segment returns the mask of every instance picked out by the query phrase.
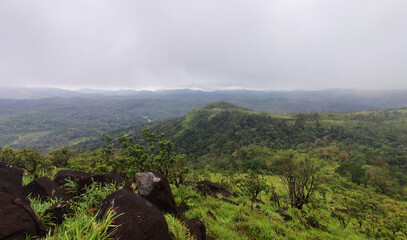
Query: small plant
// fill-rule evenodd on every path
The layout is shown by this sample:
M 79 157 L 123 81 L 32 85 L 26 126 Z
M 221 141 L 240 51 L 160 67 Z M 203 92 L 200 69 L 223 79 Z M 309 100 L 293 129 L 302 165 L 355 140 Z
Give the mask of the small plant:
M 103 219 L 99 220 L 96 219 L 97 214 L 92 216 L 82 211 L 77 211 L 75 215 L 71 217 L 66 218 L 65 222 L 61 225 L 55 228 L 53 232 L 49 231 L 47 236 L 44 240 L 84 240 L 82 239 L 91 240 L 102 240 L 109 239 L 114 232 L 114 231 L 108 230 L 117 226 L 113 224 L 115 217 L 116 217 L 112 211 L 110 211 L 105 215 Z
M 192 236 L 191 236 L 189 231 L 185 225 L 184 223 L 183 223 L 172 215 L 170 214 L 166 214 L 165 217 L 166 220 L 168 225 L 169 231 L 174 237 L 174 239 L 181 240 L 193 240 L 196 239 Z
M 263 177 L 264 176 L 260 176 L 252 170 L 248 170 L 248 173 L 245 179 L 242 184 L 243 190 L 251 199 L 252 200 L 251 207 L 253 210 L 253 202 L 257 197 L 259 193 L 265 190 L 266 190 L 267 186 L 266 182 Z

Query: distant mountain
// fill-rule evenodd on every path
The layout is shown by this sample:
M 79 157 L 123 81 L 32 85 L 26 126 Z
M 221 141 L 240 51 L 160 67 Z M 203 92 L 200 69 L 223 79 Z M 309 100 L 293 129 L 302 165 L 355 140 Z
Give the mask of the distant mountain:
M 212 102 L 225 101 L 239 106 L 246 109 L 250 109 L 277 114 L 284 114 L 304 112 L 381 110 L 407 107 L 407 91 L 399 90 L 351 90 L 335 89 L 320 91 L 275 91 L 227 90 L 209 92 L 189 89 L 150 91 L 134 91 L 130 90 L 116 91 L 95 91 L 89 90 L 75 91 L 47 88 L 19 88 L 17 89 L 1 90 L 0 101 L 0 146 L 9 146 L 17 149 L 24 146 L 44 151 L 79 142 L 87 138 L 96 136 L 129 126 L 173 118 L 181 116 L 196 108 L 200 108 Z M 16 99 L 18 98 L 37 98 L 35 99 Z
M 55 97 L 62 97 L 66 98 L 77 97 L 82 97 L 86 95 L 76 91 L 67 90 L 58 88 L 39 88 L 17 87 L 0 87 L 0 99 L 37 99 Z

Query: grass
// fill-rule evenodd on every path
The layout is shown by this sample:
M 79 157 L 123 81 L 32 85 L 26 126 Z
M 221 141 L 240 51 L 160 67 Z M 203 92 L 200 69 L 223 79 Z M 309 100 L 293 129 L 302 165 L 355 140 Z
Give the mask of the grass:
M 229 197 L 239 205 L 234 205 L 224 202 L 217 198 L 202 195 L 192 186 L 171 186 L 177 204 L 183 203 L 187 205 L 188 209 L 185 213 L 186 218 L 198 218 L 205 224 L 207 233 L 211 237 L 215 239 L 238 239 L 246 240 L 257 239 L 261 240 L 272 239 L 370 239 L 378 238 L 395 239 L 402 239 L 406 237 L 405 232 L 401 230 L 395 233 L 394 237 L 379 231 L 374 235 L 368 233 L 368 220 L 365 220 L 365 226 L 361 228 L 357 226 L 357 221 L 353 218 L 345 229 L 336 218 L 331 215 L 334 208 L 345 208 L 340 199 L 358 192 L 366 194 L 380 203 L 390 203 L 397 207 L 402 212 L 406 212 L 406 202 L 398 202 L 367 188 L 348 183 L 342 178 L 335 178 L 335 186 L 329 180 L 322 186 L 327 189 L 324 193 L 316 192 L 311 202 L 304 206 L 303 210 L 292 208 L 285 202 L 282 209 L 277 208 L 270 199 L 271 193 L 268 191 L 262 192 L 259 197 L 263 200 L 265 204 L 255 204 L 252 210 L 251 201 L 239 189 L 239 185 L 235 183 L 244 178 L 245 174 L 236 173 L 233 178 L 236 182 L 230 182 L 229 191 L 240 193 L 238 197 Z M 75 213 L 67 217 L 63 224 L 56 226 L 50 222 L 50 218 L 44 214 L 45 210 L 57 200 L 41 201 L 37 199 L 31 199 L 32 207 L 48 231 L 46 239 L 109 239 L 109 229 L 114 228 L 114 215 L 110 212 L 105 219 L 96 220 L 97 208 L 102 200 L 110 193 L 121 187 L 112 184 L 103 187 L 99 184 L 94 184 L 87 189 L 86 194 L 80 194 L 75 201 L 70 203 Z M 176 240 L 194 240 L 184 223 L 170 214 L 166 214 L 165 218 L 168 224 L 169 230 Z M 278 177 L 266 175 L 266 181 L 274 185 L 283 202 L 287 201 L 285 189 Z M 204 172 L 205 178 L 215 182 L 220 182 L 228 178 L 230 174 Z M 77 187 L 74 182 L 68 182 L 65 187 L 79 194 Z M 293 219 L 286 222 L 276 211 L 283 211 Z M 207 212 L 212 212 L 216 219 L 212 218 Z M 385 220 L 380 224 L 386 224 Z

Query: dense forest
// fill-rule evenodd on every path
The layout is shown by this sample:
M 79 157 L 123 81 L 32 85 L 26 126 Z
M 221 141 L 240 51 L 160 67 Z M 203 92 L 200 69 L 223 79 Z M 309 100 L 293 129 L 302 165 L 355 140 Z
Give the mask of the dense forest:
M 205 224 L 207 236 L 215 239 L 407 239 L 407 109 L 398 109 L 374 111 L 317 112 L 280 115 L 256 111 L 225 102 L 214 102 L 181 117 L 124 128 L 91 138 L 71 146 L 55 149 L 47 153 L 42 153 L 35 149 L 2 147 L 0 154 L 0 161 L 8 162 L 26 170 L 25 184 L 40 176 L 52 177 L 58 170 L 65 169 L 104 174 L 115 174 L 131 181 L 135 173 L 151 171 L 161 173 L 168 178 L 177 205 L 184 207 L 186 218 L 198 218 Z M 45 226 L 49 226 L 48 240 L 77 228 L 79 217 L 84 225 L 93 223 L 94 209 L 101 200 L 117 188 L 113 186 L 95 190 L 92 196 L 82 194 L 74 204 L 77 208 L 74 216 L 54 230 L 44 209 L 53 202 L 31 198 L 32 206 Z M 165 218 L 174 239 L 192 239 L 187 226 L 174 215 L 166 214 Z M 196 185 L 202 180 L 208 180 L 224 187 L 231 194 L 226 196 L 201 194 Z M 101 232 L 109 228 L 109 223 L 96 221 Z M 77 239 L 90 239 L 85 230 Z M 102 234 L 101 239 L 110 237 Z M 75 189 L 72 185 L 66 187 Z

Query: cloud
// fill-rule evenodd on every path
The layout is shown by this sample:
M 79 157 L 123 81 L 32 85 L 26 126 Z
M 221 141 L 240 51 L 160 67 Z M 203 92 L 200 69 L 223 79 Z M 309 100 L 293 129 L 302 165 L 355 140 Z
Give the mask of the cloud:
M 407 50 L 407 2 L 403 0 L 382 1 L 378 0 L 362 0 L 308 1 L 302 0 L 282 1 L 200 0 L 159 1 L 57 0 L 30 1 L 29 0 L 0 1 L 0 81 L 1 85 L 54 86 L 74 88 L 86 87 L 151 89 L 160 88 L 181 88 L 185 87 L 207 89 L 243 88 L 260 89 L 319 89 L 335 87 L 350 88 L 407 88 L 406 76 Z

